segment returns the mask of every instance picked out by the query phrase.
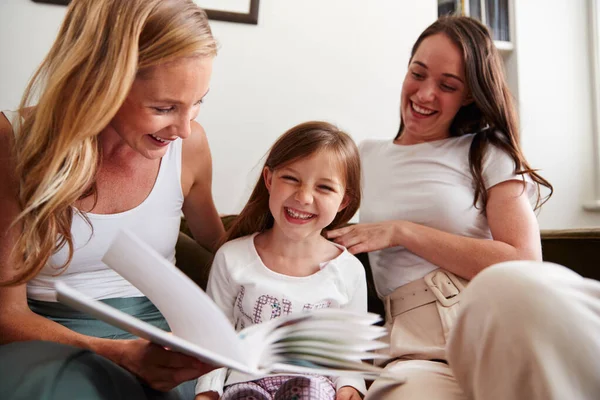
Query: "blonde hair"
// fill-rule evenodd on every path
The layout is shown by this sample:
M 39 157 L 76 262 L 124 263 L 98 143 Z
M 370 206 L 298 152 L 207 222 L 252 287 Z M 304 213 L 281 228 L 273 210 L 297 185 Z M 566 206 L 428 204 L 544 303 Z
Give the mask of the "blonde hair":
M 361 174 L 360 157 L 355 143 L 350 136 L 333 125 L 326 122 L 312 121 L 297 125 L 286 132 L 274 143 L 268 155 L 264 166 L 273 171 L 283 168 L 294 162 L 322 151 L 330 152 L 337 158 L 342 169 L 347 203 L 346 207 L 339 211 L 334 219 L 326 229 L 334 229 L 347 223 L 357 211 L 360 205 L 361 198 L 360 179 Z M 261 175 L 246 205 L 227 232 L 224 242 L 257 232 L 263 232 L 272 227 L 275 222 L 269 208 L 269 192 Z
M 71 227 L 75 200 L 96 194 L 95 181 L 99 161 L 98 134 L 106 127 L 122 105 L 138 73 L 148 68 L 184 57 L 212 57 L 216 55 L 217 45 L 212 35 L 205 12 L 190 0 L 73 0 L 67 10 L 66 16 L 54 44 L 27 87 L 20 106 L 23 123 L 16 140 L 16 173 L 19 180 L 18 196 L 22 212 L 14 223 L 22 224 L 22 233 L 18 239 L 13 255 L 18 274 L 3 284 L 21 284 L 36 276 L 48 261 L 50 256 L 66 245 L 70 251 L 67 260 L 60 268 L 65 269 L 73 257 L 73 241 Z M 28 113 L 23 110 L 33 102 L 37 91 L 40 99 Z

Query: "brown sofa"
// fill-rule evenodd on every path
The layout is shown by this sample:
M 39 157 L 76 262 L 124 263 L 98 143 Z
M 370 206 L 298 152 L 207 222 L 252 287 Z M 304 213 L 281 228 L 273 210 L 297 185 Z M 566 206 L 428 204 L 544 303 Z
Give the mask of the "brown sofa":
M 541 233 L 542 241 L 543 257 L 545 261 L 561 264 L 588 278 L 600 280 L 600 227 L 591 229 L 569 230 L 548 230 Z M 184 220 L 182 220 L 181 229 L 176 249 L 177 266 L 195 281 L 201 287 L 205 290 L 213 255 L 193 240 Z M 383 306 L 376 294 L 373 283 L 372 276 L 367 254 L 356 255 L 365 267 L 367 277 L 369 310 L 383 316 Z M 232 215 L 221 218 L 227 228 L 235 217 Z

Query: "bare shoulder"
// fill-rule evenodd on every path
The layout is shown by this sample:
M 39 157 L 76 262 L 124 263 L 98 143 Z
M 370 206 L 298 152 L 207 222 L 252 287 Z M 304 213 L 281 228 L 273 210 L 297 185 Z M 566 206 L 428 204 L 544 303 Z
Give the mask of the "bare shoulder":
M 183 141 L 182 154 L 182 186 L 185 194 L 188 193 L 194 183 L 200 181 L 208 181 L 210 184 L 210 178 L 212 175 L 212 160 L 208 142 L 204 128 L 196 121 L 192 121 L 191 125 L 192 129 L 191 135 Z
M 191 157 L 196 157 L 204 153 L 209 152 L 208 142 L 204 128 L 196 121 L 191 122 L 192 131 L 191 135 L 183 141 L 183 155 L 184 159 Z
M 14 146 L 14 142 L 15 142 L 13 129 L 11 124 L 3 113 L 0 113 L 0 171 L 3 173 L 7 172 L 9 165 L 12 165 L 12 153 Z

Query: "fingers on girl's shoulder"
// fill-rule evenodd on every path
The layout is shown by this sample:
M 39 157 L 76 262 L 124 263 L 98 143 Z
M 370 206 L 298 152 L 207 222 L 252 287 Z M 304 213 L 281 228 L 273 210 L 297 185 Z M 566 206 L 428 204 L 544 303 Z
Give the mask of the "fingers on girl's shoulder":
M 340 236 L 339 229 L 335 229 L 337 230 L 331 230 L 325 231 L 325 237 L 328 239 L 332 239 L 336 238 Z

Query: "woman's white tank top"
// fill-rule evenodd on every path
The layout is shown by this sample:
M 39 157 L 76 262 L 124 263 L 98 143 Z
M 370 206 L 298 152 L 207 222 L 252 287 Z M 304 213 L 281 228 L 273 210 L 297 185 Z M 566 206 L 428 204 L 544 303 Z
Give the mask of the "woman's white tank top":
M 166 154 L 162 157 L 157 178 L 151 192 L 143 202 L 134 208 L 117 214 L 86 214 L 93 228 L 89 226 L 79 213 L 74 213 L 71 230 L 74 244 L 74 255 L 67 269 L 62 274 L 56 275 L 61 271 L 56 268 L 65 262 L 68 254 L 66 247 L 54 254 L 39 274 L 27 284 L 27 298 L 43 301 L 57 301 L 53 283 L 60 279 L 72 287 L 95 299 L 133 297 L 144 296 L 141 292 L 105 264 L 101 260 L 116 234 L 122 229 L 127 228 L 170 261 L 175 263 L 175 245 L 178 237 L 183 199 L 181 183 L 182 139 L 177 139 L 169 145 Z M 4 111 L 4 114 L 11 123 L 17 136 L 19 123 L 17 113 Z

